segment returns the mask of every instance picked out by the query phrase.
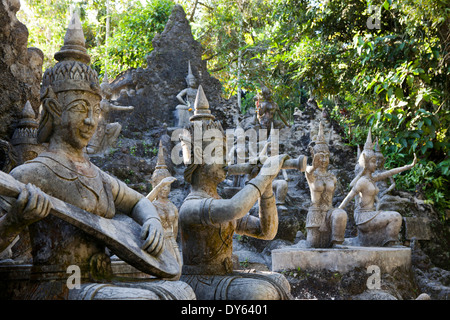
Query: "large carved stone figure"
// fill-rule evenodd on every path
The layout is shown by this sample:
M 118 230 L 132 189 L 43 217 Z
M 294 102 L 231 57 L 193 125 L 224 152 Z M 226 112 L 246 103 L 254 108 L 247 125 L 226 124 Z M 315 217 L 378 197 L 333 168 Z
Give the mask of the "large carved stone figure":
M 176 109 L 178 112 L 178 127 L 183 127 L 189 124 L 189 119 L 192 114 L 191 111 L 194 105 L 195 98 L 197 94 L 197 84 L 196 79 L 192 72 L 190 61 L 189 60 L 188 70 L 188 74 L 186 77 L 187 88 L 178 93 L 176 97 L 181 104 L 176 107 Z
M 160 141 L 157 164 L 151 178 L 152 190 L 146 197 L 153 203 L 159 214 L 164 231 L 165 244 L 176 258 L 181 268 L 182 264 L 181 254 L 176 240 L 178 233 L 178 208 L 169 200 L 170 186 L 171 184 L 176 181 L 176 178 L 172 177 L 165 163 L 163 151 L 162 141 Z
M 55 66 L 46 70 L 43 78 L 41 90 L 42 113 L 38 131 L 38 142 L 48 143 L 48 149 L 34 159 L 14 169 L 10 174 L 17 180 L 27 184 L 5 216 L 0 219 L 0 252 L 28 225 L 32 245 L 33 263 L 31 271 L 31 282 L 16 298 L 31 299 L 193 299 L 192 289 L 182 282 L 161 280 L 124 283 L 111 279 L 111 261 L 105 250 L 106 243 L 50 213 L 53 202 L 49 199 L 57 198 L 77 208 L 82 208 L 95 222 L 98 216 L 110 220 L 120 211 L 129 216 L 140 226 L 142 239 L 141 248 L 156 258 L 165 250 L 161 220 L 153 204 L 146 198 L 117 179 L 105 173 L 90 162 L 83 150 L 96 130 L 100 113 L 100 89 L 96 72 L 88 66 L 90 58 L 86 51 L 84 37 L 79 19 L 76 12 L 70 22 L 61 50 L 55 54 L 55 59 L 59 61 Z M 67 284 L 67 271 L 69 266 L 78 266 L 80 273 L 80 288 L 69 288 Z
M 114 104 L 111 100 L 112 94 L 111 85 L 109 84 L 107 74 L 105 74 L 101 87 L 102 99 L 100 103 L 100 111 L 101 111 L 97 128 L 86 149 L 88 154 L 100 154 L 115 146 L 118 137 L 122 128 L 121 124 L 117 122 L 111 123 L 108 122 L 108 114 L 112 111 L 131 111 L 135 108 L 132 106 L 121 106 Z
M 360 155 L 359 160 L 360 172 L 350 184 L 352 188 L 350 192 L 338 208 L 344 209 L 352 199 L 356 197 L 354 216 L 358 231 L 357 239 L 360 245 L 365 246 L 392 246 L 397 244 L 402 221 L 401 215 L 397 212 L 376 210 L 375 205 L 376 200 L 379 190 L 376 184 L 379 181 L 384 180 L 396 174 L 410 169 L 416 164 L 417 160 L 415 156 L 412 164 L 375 174 L 377 167 L 377 158 L 373 148 L 371 132 L 370 130 L 363 150 Z
M 195 111 L 191 119 L 191 125 L 188 129 L 190 136 L 182 137 L 183 156 L 187 165 L 184 175 L 186 181 L 191 184 L 191 191 L 184 201 L 180 209 L 180 223 L 183 260 L 183 270 L 181 279 L 191 285 L 199 300 L 248 299 L 285 299 L 290 297 L 289 283 L 282 275 L 275 273 L 246 273 L 233 270 L 232 257 L 233 234 L 236 233 L 267 240 L 274 239 L 278 226 L 278 220 L 275 199 L 272 189 L 272 181 L 278 173 L 286 156 L 275 156 L 267 159 L 258 175 L 230 199 L 223 199 L 218 195 L 217 186 L 225 179 L 227 174 L 224 148 L 226 144 L 225 137 L 221 124 L 214 119 L 201 86 L 199 87 L 195 103 Z M 211 154 L 217 161 L 212 163 L 207 156 L 208 147 L 211 142 L 202 141 L 202 137 L 193 134 L 199 130 L 210 133 L 214 132 L 219 147 L 214 149 Z M 256 202 L 259 201 L 259 218 L 247 214 Z
M 316 137 L 315 144 L 312 148 L 313 161 L 312 166 L 308 166 L 305 172 L 306 177 L 311 193 L 311 204 L 306 219 L 307 237 L 306 241 L 308 246 L 317 248 L 330 247 L 338 245 L 344 242 L 345 231 L 347 219 L 347 215 L 344 210 L 332 207 L 332 201 L 337 182 L 336 178 L 328 169 L 329 159 L 330 153 L 324 137 L 323 126 L 320 121 L 318 134 Z

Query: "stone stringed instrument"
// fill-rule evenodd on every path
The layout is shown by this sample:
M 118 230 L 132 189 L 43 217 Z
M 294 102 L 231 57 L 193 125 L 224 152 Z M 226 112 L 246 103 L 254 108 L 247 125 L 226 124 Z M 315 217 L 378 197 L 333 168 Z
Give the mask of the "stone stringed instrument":
M 180 268 L 174 256 L 166 249 L 157 257 L 151 255 L 141 248 L 142 241 L 140 236 L 141 226 L 129 217 L 122 214 L 118 214 L 112 219 L 103 218 L 60 200 L 52 196 L 48 196 L 53 207 L 50 213 L 59 218 L 75 226 L 101 241 L 121 259 L 141 271 L 158 277 L 167 278 L 172 278 L 179 275 Z M 8 174 L 0 171 L 0 195 L 17 198 L 26 185 L 18 181 Z

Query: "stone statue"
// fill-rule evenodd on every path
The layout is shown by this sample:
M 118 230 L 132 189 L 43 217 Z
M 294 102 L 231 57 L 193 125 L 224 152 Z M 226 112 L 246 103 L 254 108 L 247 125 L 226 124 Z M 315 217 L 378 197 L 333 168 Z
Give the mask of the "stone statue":
M 191 119 L 191 125 L 186 128 L 191 135 L 181 136 L 183 155 L 187 166 L 184 173 L 185 181 L 191 184 L 191 191 L 184 201 L 180 209 L 180 223 L 183 260 L 183 270 L 181 279 L 189 284 L 194 290 L 198 300 L 249 299 L 290 299 L 290 287 L 283 275 L 275 273 L 263 273 L 241 272 L 233 270 L 232 253 L 233 234 L 235 233 L 268 240 L 273 239 L 277 233 L 278 219 L 274 195 L 272 189 L 272 183 L 287 156 L 276 156 L 268 158 L 258 174 L 230 199 L 222 199 L 218 194 L 217 185 L 226 179 L 225 136 L 221 125 L 210 112 L 208 102 L 201 86 L 199 87 L 195 103 L 195 111 Z M 202 155 L 202 150 L 207 150 L 210 142 L 203 141 L 201 137 L 192 135 L 200 128 L 204 132 L 216 132 L 215 141 L 221 138 L 223 143 L 212 151 L 214 158 L 219 161 L 209 163 L 208 158 Z M 247 214 L 256 202 L 259 201 L 259 218 Z M 193 148 L 190 147 L 191 136 L 193 139 Z M 202 161 L 189 161 L 193 159 Z
M 20 299 L 93 299 L 194 299 L 193 290 L 181 281 L 150 280 L 127 283 L 113 278 L 110 258 L 106 251 L 106 246 L 112 246 L 80 229 L 76 226 L 49 213 L 56 198 L 74 208 L 72 212 L 81 209 L 92 216 L 91 220 L 101 222 L 100 228 L 115 216 L 118 211 L 129 216 L 140 230 L 142 240 L 139 247 L 155 258 L 164 253 L 164 231 L 158 214 L 154 206 L 147 198 L 130 188 L 126 184 L 104 172 L 90 162 L 84 151 L 96 129 L 101 111 L 100 106 L 101 96 L 97 73 L 89 66 L 90 58 L 86 51 L 84 36 L 78 15 L 74 12 L 64 39 L 64 46 L 54 55 L 58 63 L 45 71 L 41 89 L 42 112 L 38 132 L 38 142 L 48 143 L 47 149 L 34 159 L 13 169 L 9 175 L 26 185 L 8 212 L 0 219 L 0 252 L 9 245 L 22 230 L 28 226 L 32 245 L 33 264 L 31 270 L 31 280 L 18 294 Z M 74 266 L 79 267 L 80 288 L 69 288 L 67 269 Z
M 21 164 L 36 157 L 38 154 L 44 150 L 44 145 L 37 143 L 37 137 L 38 121 L 34 118 L 36 118 L 34 111 L 29 101 L 27 101 L 21 114 L 21 117 L 11 139 L 11 144 L 14 148 L 19 158 L 18 164 Z
M 108 122 L 108 115 L 110 111 L 131 111 L 135 108 L 132 106 L 120 106 L 116 105 L 111 101 L 112 93 L 111 85 L 109 84 L 106 72 L 101 85 L 102 99 L 100 103 L 100 110 L 101 112 L 97 129 L 89 143 L 86 149 L 88 154 L 100 154 L 108 150 L 108 148 L 114 147 L 122 128 L 121 124 L 117 122 L 111 123 Z
M 146 196 L 154 205 L 160 217 L 162 225 L 164 229 L 164 234 L 165 244 L 175 257 L 180 266 L 180 276 L 181 274 L 182 259 L 176 239 L 178 234 L 178 208 L 169 200 L 170 186 L 171 184 L 176 181 L 176 178 L 172 177 L 165 163 L 163 151 L 162 141 L 160 141 L 157 163 L 151 179 L 152 191 Z
M 332 201 L 337 181 L 336 177 L 332 173 L 328 171 L 329 158 L 330 154 L 324 135 L 323 125 L 321 121 L 319 127 L 319 131 L 316 137 L 314 146 L 311 148 L 313 160 L 312 165 L 307 167 L 305 174 L 310 190 L 312 203 L 309 208 L 306 220 L 307 235 L 306 244 L 310 247 L 319 248 L 336 247 L 344 242 L 345 231 L 347 220 L 347 214 L 344 210 L 337 208 L 333 208 Z
M 412 164 L 375 174 L 377 167 L 377 159 L 373 147 L 371 133 L 370 129 L 366 142 L 358 160 L 360 168 L 360 172 L 350 184 L 352 188 L 350 192 L 338 208 L 344 209 L 352 199 L 356 197 L 354 216 L 358 231 L 357 241 L 363 246 L 396 246 L 402 222 L 402 216 L 397 212 L 376 210 L 375 204 L 379 190 L 376 184 L 378 182 L 399 173 L 412 168 L 417 163 L 417 159 L 415 155 Z
M 197 92 L 198 89 L 196 87 L 197 85 L 195 76 L 192 73 L 190 61 L 189 60 L 188 69 L 188 74 L 186 77 L 187 88 L 182 90 L 176 97 L 181 104 L 176 107 L 176 109 L 178 112 L 178 127 L 184 127 L 189 124 L 189 118 L 192 114 L 192 110 Z
M 282 114 L 280 110 L 278 105 L 273 101 L 272 95 L 269 89 L 265 86 L 262 87 L 261 95 L 258 97 L 256 111 L 259 127 L 265 129 L 270 130 L 272 126 L 276 129 L 282 128 L 285 126 L 290 127 L 287 121 Z M 276 114 L 278 114 L 282 121 L 274 119 Z

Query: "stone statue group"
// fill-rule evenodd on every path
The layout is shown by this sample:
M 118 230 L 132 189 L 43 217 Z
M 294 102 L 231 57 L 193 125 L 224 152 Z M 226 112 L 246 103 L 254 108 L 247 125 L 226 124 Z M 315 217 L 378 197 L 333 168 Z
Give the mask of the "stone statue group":
M 66 34 L 64 45 L 54 58 L 59 61 L 44 73 L 41 90 L 42 113 L 37 131 L 38 142 L 46 144 L 47 148 L 35 157 L 0 177 L 0 195 L 9 206 L 0 220 L 0 252 L 8 248 L 22 232 L 28 229 L 31 242 L 33 263 L 29 281 L 17 290 L 19 299 L 207 299 L 291 299 L 290 288 L 285 276 L 272 272 L 245 272 L 233 270 L 232 255 L 233 233 L 269 240 L 275 237 L 278 227 L 277 203 L 272 184 L 289 156 L 285 155 L 267 156 L 261 168 L 277 168 L 272 174 L 255 173 L 243 187 L 229 199 L 222 199 L 217 192 L 218 184 L 227 178 L 226 160 L 221 164 L 193 163 L 186 166 L 183 179 L 191 185 L 191 191 L 179 210 L 169 201 L 170 186 L 176 179 L 171 176 L 165 164 L 161 144 L 157 165 L 151 180 L 153 191 L 145 197 L 125 184 L 92 164 L 86 154 L 86 147 L 93 152 L 102 145 L 91 141 L 99 125 L 104 125 L 103 131 L 114 130 L 101 123 L 100 115 L 106 104 L 102 97 L 97 73 L 89 66 L 90 58 L 85 49 L 85 42 L 79 19 L 75 13 Z M 330 155 L 321 126 L 312 146 L 312 165 L 306 167 L 305 174 L 310 188 L 312 204 L 307 215 L 307 242 L 310 247 L 342 247 L 347 219 L 345 208 L 355 197 L 355 221 L 358 228 L 358 240 L 361 246 L 395 246 L 401 223 L 401 216 L 398 212 L 377 210 L 375 205 L 378 188 L 376 182 L 408 169 L 416 163 L 376 174 L 376 158 L 370 132 L 359 160 L 360 170 L 351 184 L 352 189 L 338 208 L 333 208 L 332 201 L 337 178 L 327 170 Z M 224 133 L 221 125 L 210 112 L 207 100 L 200 85 L 192 102 L 192 90 L 186 90 L 188 106 L 179 108 L 183 114 L 180 120 L 188 131 L 194 131 L 194 122 L 201 125 L 203 130 L 214 129 Z M 131 264 L 141 265 L 135 256 L 148 255 L 152 270 L 156 270 L 153 278 L 132 281 L 115 277 L 111 270 L 111 260 L 106 247 L 117 247 L 117 255 Z M 139 227 L 139 249 L 117 245 L 116 240 L 102 236 L 114 226 L 107 221 L 116 221 L 119 214 L 125 215 Z M 81 285 L 77 288 L 68 289 L 66 268 L 77 265 L 81 271 Z M 70 221 L 71 205 L 83 210 L 86 219 L 80 219 L 79 226 Z M 274 113 L 270 106 L 262 105 L 261 118 Z M 123 230 L 113 230 L 119 237 L 135 225 L 124 223 Z M 198 150 L 194 148 L 183 148 L 183 152 L 190 158 Z M 91 215 L 98 216 L 102 226 L 92 225 Z M 258 216 L 250 215 L 249 211 L 258 202 Z M 176 242 L 179 227 L 181 236 L 181 251 Z M 54 198 L 68 205 L 58 209 Z M 194 113 L 188 122 L 186 115 L 193 106 Z M 210 142 L 199 141 L 203 148 Z M 57 217 L 53 212 L 58 210 L 63 214 Z

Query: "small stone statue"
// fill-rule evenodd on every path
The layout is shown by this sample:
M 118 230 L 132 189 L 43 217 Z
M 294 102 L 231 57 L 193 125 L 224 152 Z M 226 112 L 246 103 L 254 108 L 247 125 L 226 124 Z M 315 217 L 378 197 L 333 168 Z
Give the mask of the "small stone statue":
M 188 69 L 188 74 L 186 78 L 187 88 L 182 90 L 176 97 L 181 104 L 176 107 L 178 114 L 178 127 L 184 127 L 189 124 L 189 117 L 193 114 L 192 110 L 197 92 L 198 89 L 196 87 L 197 85 L 195 76 L 192 73 L 190 61 L 189 60 Z
M 160 141 L 157 163 L 151 179 L 152 191 L 147 195 L 147 199 L 151 200 L 161 218 L 161 222 L 164 229 L 164 234 L 165 244 L 176 258 L 181 268 L 182 264 L 181 254 L 176 240 L 178 233 L 178 208 L 169 200 L 170 186 L 171 184 L 176 181 L 176 178 L 172 177 L 165 163 L 162 142 Z
M 38 154 L 44 150 L 44 145 L 37 143 L 37 137 L 38 121 L 34 118 L 36 118 L 34 111 L 29 101 L 27 101 L 21 114 L 21 117 L 11 139 L 11 143 L 15 150 L 19 158 L 18 164 L 21 164 L 36 157 Z
M 278 227 L 278 218 L 274 194 L 272 190 L 272 181 L 277 175 L 287 156 L 276 156 L 268 158 L 258 174 L 230 199 L 223 199 L 218 195 L 217 186 L 226 179 L 225 141 L 223 141 L 223 148 L 215 148 L 213 156 L 224 161 L 220 163 L 209 163 L 201 154 L 211 143 L 193 135 L 194 131 L 201 128 L 205 132 L 212 129 L 225 140 L 225 134 L 220 123 L 215 121 L 201 86 L 199 87 L 195 103 L 195 111 L 191 119 L 191 124 L 187 129 L 191 136 L 181 136 L 183 155 L 187 166 L 184 173 L 185 181 L 191 184 L 191 191 L 184 201 L 180 209 L 180 223 L 183 260 L 183 270 L 181 279 L 191 285 L 198 300 L 261 299 L 290 299 L 290 287 L 285 277 L 277 273 L 242 272 L 233 270 L 232 255 L 233 233 L 269 240 L 275 237 Z M 259 201 L 259 218 L 247 214 L 257 201 Z M 201 159 L 201 163 L 188 160 L 195 158 Z M 194 137 L 193 148 L 189 146 L 191 138 Z
M 376 200 L 379 190 L 376 184 L 379 181 L 384 180 L 396 174 L 410 169 L 418 162 L 415 154 L 412 164 L 375 174 L 377 167 L 377 158 L 373 148 L 371 130 L 370 130 L 363 150 L 360 155 L 359 160 L 360 172 L 350 184 L 352 188 L 350 192 L 338 208 L 344 209 L 352 199 L 356 197 L 354 216 L 358 231 L 357 241 L 363 246 L 396 246 L 402 222 L 402 216 L 397 212 L 376 210 L 375 205 Z
M 121 124 L 117 122 L 111 123 L 108 122 L 108 115 L 110 111 L 131 111 L 135 108 L 132 106 L 120 106 L 116 105 L 111 101 L 112 93 L 111 86 L 108 81 L 108 77 L 106 72 L 101 85 L 102 99 L 100 103 L 100 107 L 101 113 L 97 129 L 89 143 L 86 149 L 88 154 L 100 154 L 108 150 L 108 148 L 114 147 L 122 128 Z
M 280 110 L 278 105 L 273 101 L 272 95 L 269 89 L 265 86 L 262 86 L 261 96 L 258 97 L 257 104 L 256 113 L 259 127 L 265 129 L 270 130 L 272 126 L 276 129 L 279 129 L 289 125 L 287 121 L 282 114 Z M 276 114 L 278 114 L 282 121 L 274 119 Z
M 113 218 L 117 210 L 129 216 L 139 225 L 142 242 L 140 248 L 156 258 L 164 251 L 163 228 L 158 214 L 153 204 L 141 194 L 130 188 L 124 183 L 104 172 L 91 163 L 84 150 L 96 130 L 99 118 L 101 97 L 97 73 L 89 66 L 90 58 L 86 51 L 84 36 L 76 11 L 71 19 L 61 50 L 54 55 L 59 63 L 45 71 L 41 89 L 42 112 L 38 132 L 38 142 L 48 143 L 47 149 L 32 160 L 16 168 L 9 174 L 20 182 L 27 184 L 9 210 L 0 220 L 0 253 L 28 226 L 32 246 L 33 264 L 31 269 L 32 279 L 17 294 L 19 299 L 67 299 L 71 300 L 122 299 L 194 299 L 193 290 L 180 281 L 148 280 L 131 283 L 124 283 L 113 279 L 110 256 L 106 253 L 107 243 L 83 231 L 76 226 L 48 213 L 53 208 L 49 196 L 108 220 Z M 70 289 L 67 284 L 69 266 L 78 266 L 80 287 Z
M 344 210 L 332 207 L 332 201 L 337 182 L 336 178 L 328 169 L 329 159 L 330 153 L 324 137 L 323 125 L 321 121 L 319 127 L 319 131 L 315 139 L 315 145 L 311 148 L 313 159 L 312 166 L 308 166 L 305 172 L 306 177 L 311 193 L 311 200 L 312 204 L 309 209 L 306 220 L 307 235 L 306 244 L 310 247 L 319 248 L 336 247 L 344 242 L 345 231 L 347 220 L 347 214 Z

